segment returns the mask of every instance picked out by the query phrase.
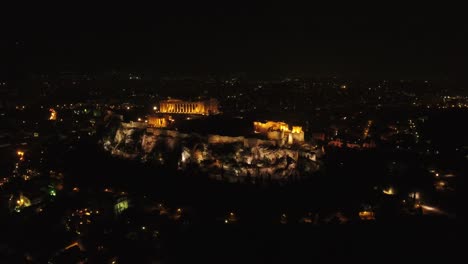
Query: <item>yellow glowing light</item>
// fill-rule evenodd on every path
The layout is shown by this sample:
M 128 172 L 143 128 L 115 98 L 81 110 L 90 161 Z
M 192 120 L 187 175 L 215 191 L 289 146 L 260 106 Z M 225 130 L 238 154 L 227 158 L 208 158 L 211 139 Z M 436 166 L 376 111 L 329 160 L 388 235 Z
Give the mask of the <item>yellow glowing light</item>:
M 65 246 L 65 250 L 67 250 L 76 246 L 78 246 L 78 242 L 75 242 L 71 244 L 66 247 Z
M 17 154 L 19 158 L 20 161 L 21 159 L 21 162 L 24 158 L 24 152 L 19 150 L 18 152 L 17 150 Z
M 49 111 L 50 113 L 49 120 L 52 120 L 53 121 L 57 119 L 57 112 L 52 108 L 50 108 Z
M 302 133 L 303 131 L 302 132 L 302 127 L 298 126 L 293 126 L 292 129 L 292 133 Z
M 443 214 L 446 213 L 441 210 L 435 207 L 424 205 L 420 205 L 420 207 L 421 207 L 426 211 L 432 212 L 435 213 Z
M 374 212 L 368 211 L 361 211 L 360 213 L 359 211 L 359 216 L 361 219 L 362 220 L 375 220 L 375 216 Z
M 394 195 L 395 193 L 394 189 L 391 187 L 387 188 L 389 189 L 385 189 L 384 188 L 383 193 L 389 195 Z

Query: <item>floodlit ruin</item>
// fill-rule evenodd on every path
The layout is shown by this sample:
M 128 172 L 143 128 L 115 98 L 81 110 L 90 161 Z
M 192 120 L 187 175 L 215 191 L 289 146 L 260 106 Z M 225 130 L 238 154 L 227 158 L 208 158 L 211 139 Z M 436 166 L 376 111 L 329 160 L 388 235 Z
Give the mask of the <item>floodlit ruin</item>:
M 254 124 L 254 133 L 265 135 L 268 139 L 277 141 L 281 145 L 285 144 L 304 143 L 304 132 L 302 131 L 302 127 L 298 126 L 294 126 L 290 129 L 288 124 L 283 122 L 269 121 L 264 123 L 256 121 Z
M 209 115 L 216 114 L 220 113 L 218 106 L 218 102 L 216 99 L 212 99 L 197 101 L 185 101 L 177 99 L 171 99 L 165 100 L 160 102 L 159 112 L 162 113 L 185 114 L 190 114 Z
M 163 165 L 174 164 L 179 170 L 184 171 L 188 168 L 196 168 L 212 178 L 234 181 L 244 181 L 248 179 L 269 179 L 273 180 L 286 179 L 293 177 L 300 178 L 318 170 L 320 166 L 318 159 L 322 154 L 321 150 L 317 150 L 312 146 L 304 142 L 303 132 L 299 127 L 295 127 L 291 130 L 284 129 L 278 138 L 269 136 L 264 139 L 240 136 L 185 134 L 177 131 L 148 126 L 146 123 L 132 122 L 122 124 L 115 130 L 115 134 L 108 135 L 104 140 L 104 148 L 115 156 Z M 283 138 L 292 139 L 289 145 L 289 140 L 284 141 Z
M 163 128 L 168 126 L 169 121 L 169 117 L 165 117 L 149 116 L 148 119 L 148 124 L 150 127 Z

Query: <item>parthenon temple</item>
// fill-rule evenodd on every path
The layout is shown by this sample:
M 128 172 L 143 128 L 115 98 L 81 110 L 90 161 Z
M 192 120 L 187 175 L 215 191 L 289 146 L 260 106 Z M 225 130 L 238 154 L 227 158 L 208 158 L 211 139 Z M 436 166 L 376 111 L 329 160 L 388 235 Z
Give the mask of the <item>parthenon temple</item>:
M 200 101 L 186 101 L 175 99 L 165 100 L 160 102 L 160 106 L 159 111 L 161 113 L 170 113 L 191 114 L 210 115 L 219 113 L 218 105 L 218 101 L 215 99 L 211 99 Z

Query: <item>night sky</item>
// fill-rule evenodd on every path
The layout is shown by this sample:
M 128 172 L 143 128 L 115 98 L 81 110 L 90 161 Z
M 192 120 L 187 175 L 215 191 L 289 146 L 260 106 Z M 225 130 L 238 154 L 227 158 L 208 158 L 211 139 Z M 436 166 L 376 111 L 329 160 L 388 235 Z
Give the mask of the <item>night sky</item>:
M 3 17 L 4 36 L 1 40 L 2 50 L 2 70 L 14 73 L 60 71 L 79 71 L 88 72 L 114 70 L 138 70 L 157 73 L 177 72 L 194 74 L 244 72 L 254 75 L 299 74 L 314 76 L 334 74 L 358 78 L 465 79 L 468 30 L 466 19 L 456 8 L 446 9 L 391 11 L 381 8 L 367 11 L 350 9 L 346 11 L 312 6 L 299 6 L 284 2 L 279 5 L 204 4 L 167 4 L 150 7 L 126 6 L 107 8 L 82 5 L 50 8 L 13 9 Z

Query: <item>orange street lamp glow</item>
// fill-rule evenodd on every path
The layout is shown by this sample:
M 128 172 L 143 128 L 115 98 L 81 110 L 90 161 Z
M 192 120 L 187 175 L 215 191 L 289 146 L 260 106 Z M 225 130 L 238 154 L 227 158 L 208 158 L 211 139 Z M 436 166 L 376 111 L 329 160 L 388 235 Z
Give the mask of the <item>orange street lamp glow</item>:
M 53 121 L 57 119 L 57 112 L 52 108 L 50 108 L 49 111 L 50 113 L 49 120 L 52 120 Z

